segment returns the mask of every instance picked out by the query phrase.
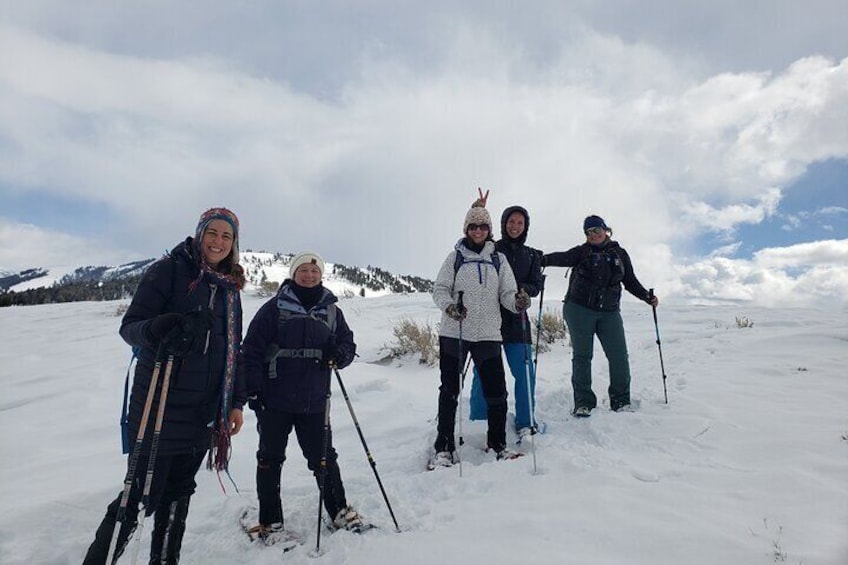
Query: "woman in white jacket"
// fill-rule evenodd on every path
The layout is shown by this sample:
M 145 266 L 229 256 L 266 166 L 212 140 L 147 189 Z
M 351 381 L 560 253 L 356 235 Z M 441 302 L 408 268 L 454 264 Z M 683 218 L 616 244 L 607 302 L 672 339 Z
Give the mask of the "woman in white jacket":
M 506 257 L 497 251 L 491 236 L 492 222 L 482 194 L 466 215 L 463 227 L 464 236 L 446 258 L 434 284 L 433 299 L 442 313 L 439 335 L 440 355 L 440 378 L 437 435 L 434 445 L 435 453 L 430 466 L 450 466 L 456 461 L 454 432 L 457 401 L 460 390 L 460 371 L 469 353 L 479 370 L 483 392 L 487 405 L 488 426 L 487 441 L 488 450 L 493 451 L 498 459 L 514 458 L 517 454 L 506 448 L 506 429 L 507 397 L 504 368 L 501 357 L 500 305 L 513 313 L 529 308 L 531 298 L 518 290 L 515 279 Z

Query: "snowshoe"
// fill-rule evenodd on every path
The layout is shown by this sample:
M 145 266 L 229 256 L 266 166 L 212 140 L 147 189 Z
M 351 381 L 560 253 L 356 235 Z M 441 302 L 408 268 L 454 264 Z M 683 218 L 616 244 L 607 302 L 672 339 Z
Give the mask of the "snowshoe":
M 523 456 L 525 454 L 520 452 L 511 450 L 511 449 L 505 447 L 499 450 L 495 450 L 494 448 L 486 448 L 486 453 L 495 451 L 495 457 L 496 461 L 503 461 L 516 459 Z
M 530 426 L 521 428 L 516 432 L 517 434 L 516 444 L 520 445 L 523 441 L 527 439 L 532 435 L 541 434 L 545 433 L 546 429 L 546 424 L 543 422 L 537 422 L 535 426 Z
M 572 415 L 578 418 L 587 418 L 591 416 L 591 408 L 585 406 L 581 406 L 574 409 Z
M 427 469 L 431 471 L 440 467 L 451 467 L 457 462 L 453 452 L 447 451 L 441 451 L 435 453 L 428 462 Z
M 243 530 L 251 542 L 261 543 L 267 546 L 276 546 L 284 552 L 290 551 L 299 545 L 303 544 L 303 540 L 301 536 L 295 532 L 285 529 L 282 523 L 277 523 L 269 525 L 255 524 L 249 516 L 249 510 L 245 510 L 240 519 L 240 524 Z
M 372 524 L 365 522 L 360 514 L 352 507 L 348 505 L 340 510 L 337 514 L 332 523 L 333 530 L 346 530 L 355 533 L 362 533 L 376 527 Z

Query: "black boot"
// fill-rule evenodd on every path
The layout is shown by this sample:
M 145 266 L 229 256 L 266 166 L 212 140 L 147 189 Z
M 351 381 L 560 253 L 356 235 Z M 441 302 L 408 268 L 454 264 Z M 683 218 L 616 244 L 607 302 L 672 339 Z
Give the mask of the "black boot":
M 452 452 L 455 451 L 455 442 L 454 437 L 457 402 L 456 397 L 442 392 L 439 396 L 439 400 L 437 430 L 437 436 L 434 446 L 435 452 L 446 451 Z
M 96 532 L 94 540 L 90 546 L 84 559 L 83 565 L 105 565 L 116 524 L 117 513 L 120 505 L 120 496 L 107 506 L 107 511 Z M 126 509 L 125 518 L 120 528 L 113 559 L 113 564 L 124 551 L 136 527 L 137 509 L 131 510 L 129 505 Z
M 346 495 L 340 473 L 340 469 L 335 458 L 335 454 L 333 454 L 333 459 L 328 459 L 326 467 L 326 475 L 324 479 L 324 504 L 331 520 L 335 519 L 340 510 L 347 507 Z M 320 490 L 321 484 L 321 476 L 319 471 L 316 475 L 316 479 Z
M 280 495 L 281 469 L 281 464 L 260 461 L 257 466 L 256 476 L 257 492 L 259 503 L 259 524 L 266 526 L 277 523 L 282 524 L 284 520 Z
M 168 504 L 157 508 L 151 542 L 150 565 L 178 565 L 182 541 L 185 530 L 190 498 L 189 496 L 184 496 Z

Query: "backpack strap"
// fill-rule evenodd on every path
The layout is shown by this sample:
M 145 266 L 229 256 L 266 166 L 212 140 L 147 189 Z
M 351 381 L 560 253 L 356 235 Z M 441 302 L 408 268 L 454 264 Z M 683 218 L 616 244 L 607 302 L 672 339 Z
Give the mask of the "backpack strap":
M 488 264 L 492 264 L 499 274 L 501 263 L 500 258 L 500 254 L 496 249 L 491 256 L 491 260 L 479 259 L 466 260 L 464 256 L 459 249 L 455 249 L 454 272 L 454 276 L 451 290 L 452 294 L 455 288 L 456 278 L 459 268 L 466 263 Z
M 266 352 L 265 361 L 268 366 L 267 375 L 269 379 L 277 379 L 276 366 L 276 362 L 277 358 L 306 359 L 315 359 L 319 361 L 323 358 L 323 350 L 316 348 L 301 348 L 297 349 L 287 348 L 281 348 L 275 343 L 268 346 Z M 310 318 L 319 321 L 327 325 L 333 335 L 336 329 L 337 307 L 334 302 L 326 307 L 327 320 L 311 314 L 300 314 L 289 311 L 290 310 L 279 309 L 278 324 L 278 333 L 285 324 L 291 317 Z

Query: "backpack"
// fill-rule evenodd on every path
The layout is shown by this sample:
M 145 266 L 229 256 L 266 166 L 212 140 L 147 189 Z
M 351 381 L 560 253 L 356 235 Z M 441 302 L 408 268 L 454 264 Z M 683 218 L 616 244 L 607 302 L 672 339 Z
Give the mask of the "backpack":
M 463 264 L 468 263 L 489 264 L 493 265 L 498 273 L 499 273 L 501 263 L 500 258 L 500 254 L 496 249 L 491 256 L 491 260 L 479 259 L 466 260 L 464 255 L 456 248 L 454 266 L 454 276 L 453 280 L 452 291 L 455 286 L 456 278 L 458 271 Z
M 268 346 L 266 353 L 265 360 L 268 365 L 268 370 L 267 375 L 269 379 L 273 379 L 277 378 L 276 369 L 276 360 L 278 357 L 301 358 L 312 358 L 320 360 L 323 356 L 323 350 L 315 348 L 289 349 L 282 349 L 275 343 Z M 315 315 L 296 313 L 289 310 L 279 309 L 278 324 L 278 328 L 281 328 L 286 322 L 292 318 L 311 318 L 327 325 L 330 330 L 332 336 L 334 336 L 337 324 L 336 319 L 337 311 L 337 307 L 335 303 L 331 303 L 326 308 L 326 320 Z

